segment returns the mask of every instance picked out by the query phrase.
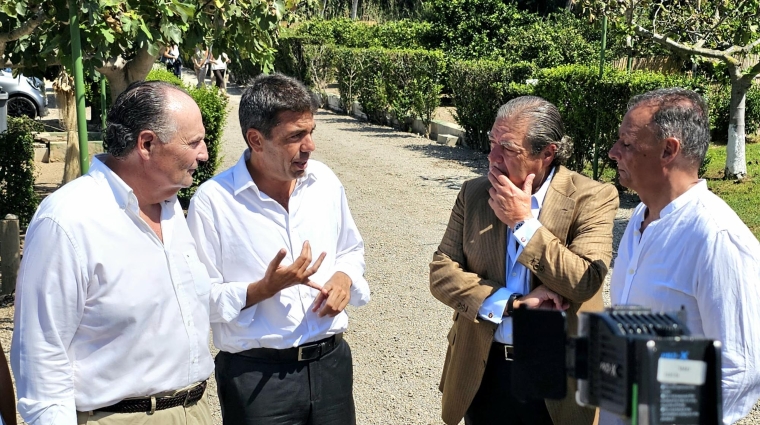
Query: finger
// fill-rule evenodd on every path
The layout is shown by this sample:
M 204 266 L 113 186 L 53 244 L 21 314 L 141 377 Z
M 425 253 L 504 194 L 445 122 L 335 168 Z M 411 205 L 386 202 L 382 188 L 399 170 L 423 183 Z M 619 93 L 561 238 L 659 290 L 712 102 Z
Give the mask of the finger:
M 341 300 L 344 295 L 342 291 L 331 291 L 329 296 L 322 310 L 320 311 L 319 316 L 322 317 L 326 315 L 334 316 L 341 311 L 337 308 L 340 304 Z
M 301 261 L 298 266 L 299 273 L 304 273 L 309 266 L 311 262 L 311 248 L 309 242 L 305 241 L 303 245 L 301 254 L 299 258 Z
M 313 303 L 312 312 L 317 312 L 327 298 L 327 294 L 320 292 Z
M 532 190 L 533 182 L 535 178 L 535 174 L 529 174 L 526 178 L 526 179 L 523 185 L 523 192 L 527 193 L 528 195 L 532 195 Z
M 310 280 L 306 280 L 305 282 L 301 282 L 301 285 L 302 284 L 317 290 L 326 295 L 327 295 L 329 291 L 323 286 L 315 282 Z
M 286 250 L 282 247 L 277 253 L 273 259 L 270 262 L 266 272 L 266 276 L 271 276 L 280 265 L 282 260 L 284 259 L 287 254 Z
M 308 269 L 306 271 L 307 276 L 310 276 L 316 273 L 320 267 L 323 261 L 326 256 L 326 252 L 322 252 L 312 266 Z

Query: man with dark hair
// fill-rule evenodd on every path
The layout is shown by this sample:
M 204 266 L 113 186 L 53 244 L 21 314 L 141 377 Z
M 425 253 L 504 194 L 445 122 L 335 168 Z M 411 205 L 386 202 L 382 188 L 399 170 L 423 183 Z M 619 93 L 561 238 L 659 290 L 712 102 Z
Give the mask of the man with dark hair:
M 618 205 L 618 193 L 612 185 L 598 183 L 561 166 L 570 155 L 573 142 L 566 136 L 559 112 L 554 105 L 538 97 L 526 96 L 514 99 L 501 107 L 489 135 L 491 146 L 489 175 L 464 182 L 454 206 L 448 226 L 430 265 L 430 290 L 435 297 L 454 310 L 453 325 L 448 336 L 449 343 L 441 381 L 443 420 L 450 425 L 458 424 L 464 416 L 466 425 L 503 424 L 592 424 L 595 410 L 578 406 L 574 399 L 574 381 L 568 381 L 568 396 L 562 401 L 543 400 L 522 403 L 512 393 L 512 323 L 510 314 L 522 304 L 530 308 L 553 308 L 566 310 L 569 333 L 577 333 L 577 312 L 603 309 L 601 288 L 612 256 L 612 235 L 613 221 Z
M 634 211 L 620 243 L 611 280 L 611 300 L 613 304 L 639 304 L 657 311 L 677 311 L 685 307 L 688 327 L 692 334 L 705 336 L 722 342 L 722 391 L 724 424 L 731 424 L 748 414 L 760 396 L 760 315 L 760 243 L 730 207 L 708 189 L 706 181 L 699 178 L 698 173 L 709 145 L 709 118 L 706 104 L 697 93 L 684 89 L 671 88 L 652 91 L 633 98 L 619 130 L 619 137 L 608 156 L 616 161 L 622 185 L 637 192 L 642 202 Z M 611 423 L 611 415 L 602 412 L 603 423 Z
M 131 84 L 116 100 L 108 115 L 104 144 L 108 153 L 95 157 L 88 173 L 60 188 L 44 200 L 29 225 L 18 281 L 11 361 L 16 380 L 20 415 L 31 425 L 118 424 L 209 425 L 212 421 L 205 394 L 206 382 L 214 367 L 208 346 L 210 279 L 196 253 L 196 248 L 176 196 L 179 189 L 190 186 L 199 163 L 208 159 L 200 110 L 187 92 L 160 81 Z
M 353 375 L 351 351 L 342 336 L 348 325 L 346 305 L 362 306 L 369 301 L 370 293 L 364 274 L 363 242 L 349 210 L 345 191 L 339 180 L 326 165 L 309 159 L 315 148 L 313 137 L 315 105 L 307 89 L 295 79 L 276 74 L 258 77 L 242 96 L 239 109 L 240 125 L 248 147 L 237 164 L 201 186 L 191 201 L 188 222 L 212 281 L 211 298 L 211 319 L 215 346 L 221 350 L 216 359 L 216 375 L 223 422 L 230 425 L 307 424 L 344 425 L 356 423 L 352 388 Z

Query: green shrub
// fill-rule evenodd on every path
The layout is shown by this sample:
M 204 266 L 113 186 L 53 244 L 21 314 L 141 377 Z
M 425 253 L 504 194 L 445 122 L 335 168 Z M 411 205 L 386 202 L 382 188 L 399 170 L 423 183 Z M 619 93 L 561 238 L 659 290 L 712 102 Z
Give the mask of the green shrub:
M 527 63 L 509 64 L 503 61 L 454 61 L 448 72 L 449 78 L 448 84 L 451 88 L 453 100 L 456 110 L 455 117 L 457 121 L 466 131 L 466 138 L 465 143 L 472 148 L 484 151 L 489 149 L 487 134 L 493 123 L 498 108 L 512 98 L 533 93 L 533 87 L 524 83 L 526 79 L 530 78 L 538 71 L 534 65 Z
M 188 91 L 191 96 L 198 105 L 201 112 L 203 124 L 205 129 L 205 142 L 207 147 L 209 159 L 205 162 L 200 164 L 194 175 L 194 181 L 191 187 L 180 190 L 178 197 L 184 209 L 188 207 L 190 199 L 198 186 L 215 175 L 221 160 L 220 156 L 222 136 L 228 112 L 227 108 L 228 102 L 227 98 L 215 87 L 188 88 L 175 76 L 170 72 L 163 69 L 153 69 L 148 75 L 146 80 L 155 80 L 168 82 L 183 88 Z
M 34 160 L 33 133 L 43 131 L 43 127 L 41 123 L 25 117 L 18 118 L 8 117 L 8 127 L 6 132 L 0 134 L 0 219 L 9 214 L 14 214 L 18 216 L 22 227 L 26 227 L 34 214 L 39 203 L 39 198 L 34 190 Z
M 373 47 L 395 49 L 432 49 L 437 48 L 439 44 L 433 36 L 432 25 L 426 22 L 407 20 L 394 21 L 381 24 L 376 24 L 343 18 L 341 19 L 308 21 L 300 25 L 293 30 L 293 36 L 305 37 L 311 40 L 313 44 L 332 44 L 338 46 L 356 48 L 369 48 Z
M 354 100 L 358 100 L 370 121 L 387 125 L 393 117 L 403 122 L 406 117 L 419 118 L 427 126 L 432 119 L 433 112 L 439 104 L 439 99 L 446 67 L 446 62 L 442 53 L 437 51 L 380 49 L 380 48 L 363 49 L 336 48 L 333 62 L 337 72 L 337 80 L 342 102 L 348 109 Z
M 308 45 L 331 44 L 327 42 L 321 42 L 318 38 L 309 36 L 291 35 L 293 36 L 285 36 L 278 39 L 279 46 L 275 55 L 274 67 L 276 71 L 295 78 L 301 81 L 306 81 L 307 66 L 304 55 L 304 46 Z

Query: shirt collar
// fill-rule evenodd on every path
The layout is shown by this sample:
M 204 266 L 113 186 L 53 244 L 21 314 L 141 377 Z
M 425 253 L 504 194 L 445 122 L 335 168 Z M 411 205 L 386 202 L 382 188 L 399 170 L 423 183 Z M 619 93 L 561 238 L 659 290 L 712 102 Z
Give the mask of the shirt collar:
M 706 180 L 700 179 L 698 183 L 672 201 L 661 210 L 660 215 L 660 219 L 676 211 L 704 193 L 708 191 Z
M 260 195 L 260 191 L 254 181 L 253 181 L 246 164 L 251 155 L 250 148 L 249 148 L 244 151 L 239 160 L 233 167 L 232 173 L 233 185 L 233 192 L 235 196 L 247 189 L 252 188 L 256 193 Z M 304 175 L 297 179 L 296 187 L 306 181 L 312 181 L 317 179 L 316 175 L 308 166 L 304 174 Z
M 109 186 L 114 196 L 115 200 L 121 209 L 125 210 L 129 208 L 135 210 L 139 209 L 138 201 L 131 187 L 126 184 L 118 175 L 104 163 L 109 154 L 100 154 L 93 157 L 88 173 L 92 177 L 98 181 L 105 181 Z
M 541 186 L 538 191 L 531 196 L 532 202 L 531 208 L 536 209 L 541 209 L 543 203 L 546 196 L 547 192 L 555 171 L 556 167 L 552 167 L 550 172 L 548 176 Z

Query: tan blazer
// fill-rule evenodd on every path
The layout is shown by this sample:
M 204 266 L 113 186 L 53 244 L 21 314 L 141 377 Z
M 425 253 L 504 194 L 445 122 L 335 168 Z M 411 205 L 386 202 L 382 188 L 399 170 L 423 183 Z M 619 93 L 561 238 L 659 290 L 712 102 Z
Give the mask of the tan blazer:
M 486 298 L 505 285 L 506 261 L 506 225 L 497 218 L 488 203 L 490 183 L 485 176 L 464 183 L 453 208 L 447 229 L 430 266 L 430 290 L 437 299 L 454 309 L 453 325 L 448 335 L 448 348 L 439 389 L 443 392 L 442 417 L 446 424 L 455 425 L 462 419 L 480 386 L 496 327 L 493 323 L 477 318 L 479 309 Z M 517 260 L 532 271 L 531 289 L 542 284 L 571 301 L 567 313 L 569 333 L 577 333 L 577 312 L 582 311 L 598 311 L 603 309 L 602 286 L 612 255 L 612 236 L 613 222 L 619 203 L 617 190 L 612 185 L 599 183 L 560 166 L 556 171 L 548 189 L 539 217 L 542 227 L 536 232 Z M 568 396 L 560 401 L 545 400 L 554 424 L 593 424 L 595 410 L 579 407 L 574 401 L 575 383 L 568 379 Z

